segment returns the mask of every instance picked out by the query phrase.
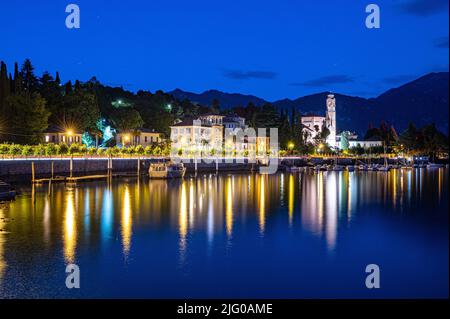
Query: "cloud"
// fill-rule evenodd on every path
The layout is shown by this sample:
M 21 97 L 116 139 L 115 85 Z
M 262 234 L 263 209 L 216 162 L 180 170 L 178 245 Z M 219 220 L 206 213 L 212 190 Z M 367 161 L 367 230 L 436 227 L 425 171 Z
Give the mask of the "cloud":
M 420 16 L 427 16 L 441 12 L 447 12 L 448 8 L 448 0 L 405 0 L 401 3 L 397 5 L 402 12 L 409 14 Z
M 307 81 L 298 83 L 292 83 L 289 85 L 293 86 L 297 86 L 316 87 L 325 87 L 330 85 L 348 83 L 354 82 L 354 79 L 346 75 L 330 75 Z
M 260 79 L 272 79 L 276 78 L 277 74 L 278 73 L 267 71 L 255 70 L 251 71 L 235 70 L 226 70 L 222 73 L 224 77 L 236 80 Z
M 438 48 L 449 48 L 449 39 L 447 35 L 446 37 L 442 37 L 435 40 L 434 43 L 435 47 Z
M 382 82 L 393 85 L 394 84 L 405 83 L 417 78 L 417 76 L 411 75 L 397 75 L 393 76 L 385 77 Z

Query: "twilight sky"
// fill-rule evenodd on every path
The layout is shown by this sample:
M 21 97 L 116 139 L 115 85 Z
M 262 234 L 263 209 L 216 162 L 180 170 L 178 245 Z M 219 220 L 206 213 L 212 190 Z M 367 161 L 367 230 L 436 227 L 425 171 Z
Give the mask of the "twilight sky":
M 20 63 L 27 57 L 31 59 L 39 75 L 46 70 L 52 73 L 59 71 L 63 81 L 78 79 L 84 81 L 95 75 L 101 82 L 135 91 L 142 89 L 153 91 L 160 89 L 167 91 L 177 88 L 198 93 L 212 88 L 232 93 L 252 94 L 271 101 L 284 98 L 293 98 L 326 90 L 352 95 L 374 97 L 386 90 L 433 71 L 448 71 L 448 0 L 323 0 L 311 1 L 289 0 L 141 0 L 50 0 L 30 1 L 3 1 L 0 5 L 0 27 L 3 32 L 0 47 L 0 59 L 6 62 L 10 73 L 16 60 Z M 381 29 L 367 29 L 365 25 L 365 6 L 371 3 L 379 4 L 381 11 Z M 65 7 L 70 3 L 78 4 L 81 11 L 81 29 L 70 29 L 65 28 Z

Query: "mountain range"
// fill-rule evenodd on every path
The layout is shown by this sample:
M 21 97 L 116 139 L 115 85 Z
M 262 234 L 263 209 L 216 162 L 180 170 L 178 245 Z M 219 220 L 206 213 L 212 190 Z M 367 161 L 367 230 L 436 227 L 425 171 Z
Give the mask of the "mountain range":
M 383 121 L 393 125 L 399 133 L 406 128 L 410 121 L 419 126 L 433 123 L 447 135 L 448 133 L 449 101 L 449 72 L 440 72 L 438 73 L 430 73 L 398 87 L 390 89 L 377 97 L 368 99 L 362 97 L 350 96 L 334 92 L 336 99 L 336 109 L 338 130 L 348 130 L 363 134 L 370 125 L 377 126 Z M 324 115 L 326 96 L 331 92 L 323 92 L 293 99 L 286 99 L 270 102 L 256 96 L 235 93 L 231 94 L 215 90 L 209 90 L 199 94 L 176 89 L 168 93 L 180 100 L 187 99 L 198 104 L 211 106 L 213 99 L 219 100 L 222 109 L 229 109 L 236 106 L 245 106 L 250 102 L 257 106 L 267 103 L 271 103 L 280 109 L 289 110 L 294 108 L 302 114 L 312 114 Z

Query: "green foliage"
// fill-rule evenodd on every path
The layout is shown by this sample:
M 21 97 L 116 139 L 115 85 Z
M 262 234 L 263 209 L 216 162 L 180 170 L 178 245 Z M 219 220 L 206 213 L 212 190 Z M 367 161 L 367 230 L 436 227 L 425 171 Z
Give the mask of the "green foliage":
M 152 147 L 150 146 L 146 146 L 144 150 L 144 154 L 148 156 L 152 155 Z
M 139 112 L 132 108 L 118 108 L 113 111 L 111 115 L 112 120 L 115 125 L 115 127 L 122 131 L 134 130 L 143 126 L 144 123 Z
M 22 146 L 17 144 L 12 144 L 9 149 L 9 154 L 12 155 L 20 155 L 22 152 Z
M 46 101 L 38 93 L 30 94 L 10 95 L 6 100 L 6 114 L 8 118 L 8 129 L 15 134 L 10 139 L 22 144 L 34 144 L 40 141 L 42 133 L 48 126 L 48 118 L 50 114 L 45 107 Z
M 46 146 L 41 144 L 34 146 L 34 155 L 37 156 L 42 156 L 46 155 Z
M 134 150 L 135 154 L 143 155 L 145 151 L 144 147 L 141 145 L 137 145 Z
M 0 153 L 1 155 L 5 155 L 9 154 L 10 149 L 11 145 L 6 143 L 4 144 L 0 144 Z
M 21 155 L 28 156 L 29 156 L 33 155 L 34 151 L 32 146 L 28 145 L 24 145 L 22 148 L 22 152 Z
M 60 142 L 59 147 L 57 150 L 57 155 L 64 155 L 68 154 L 69 150 L 69 146 L 65 143 L 61 143 Z
M 89 147 L 87 150 L 87 154 L 92 155 L 93 155 L 97 154 L 99 150 L 102 150 L 100 149 L 97 150 L 95 147 Z
M 57 155 L 57 151 L 58 151 L 57 147 L 58 146 L 53 143 L 47 143 L 45 149 L 45 155 L 50 156 Z

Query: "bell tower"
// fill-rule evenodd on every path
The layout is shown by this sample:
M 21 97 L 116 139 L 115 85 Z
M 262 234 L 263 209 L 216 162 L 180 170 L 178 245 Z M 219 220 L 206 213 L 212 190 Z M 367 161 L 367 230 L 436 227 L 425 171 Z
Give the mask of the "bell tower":
M 326 141 L 328 145 L 332 148 L 336 148 L 336 103 L 335 98 L 333 94 L 328 94 L 326 102 L 327 106 L 326 119 L 326 126 L 330 132 L 328 136 Z

